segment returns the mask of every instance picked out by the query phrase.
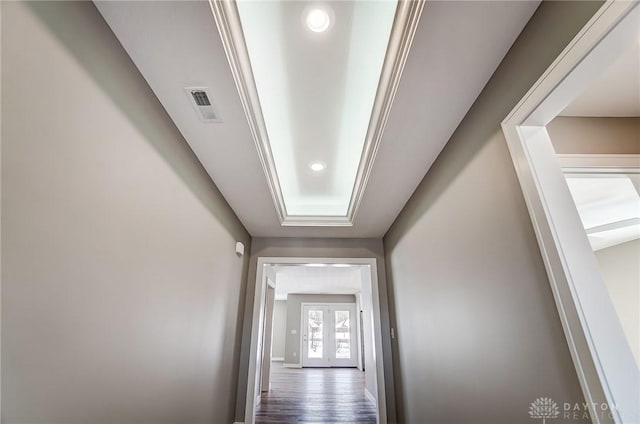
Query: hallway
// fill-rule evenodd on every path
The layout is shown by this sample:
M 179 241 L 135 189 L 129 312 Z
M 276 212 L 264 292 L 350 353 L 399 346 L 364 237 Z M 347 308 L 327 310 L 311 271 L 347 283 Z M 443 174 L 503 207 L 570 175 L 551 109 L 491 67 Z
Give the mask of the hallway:
M 640 424 L 640 270 L 637 266 L 640 242 L 640 0 L 576 1 L 509 0 L 447 1 L 408 0 L 0 1 L 0 424 L 254 424 L 258 423 L 503 424 L 586 424 L 586 413 L 606 424 Z
M 261 403 L 256 412 L 256 424 L 279 423 L 294 423 L 298 422 L 313 423 L 376 423 L 376 414 L 375 407 L 364 397 L 365 374 L 355 368 L 311 368 L 299 369 L 283 368 L 282 362 L 273 362 L 271 368 L 271 391 L 262 393 Z

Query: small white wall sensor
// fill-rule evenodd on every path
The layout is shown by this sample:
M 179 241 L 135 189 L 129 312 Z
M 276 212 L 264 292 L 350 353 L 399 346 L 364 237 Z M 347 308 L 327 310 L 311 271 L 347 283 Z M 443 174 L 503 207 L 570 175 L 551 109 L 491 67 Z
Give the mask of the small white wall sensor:
M 243 243 L 241 242 L 237 242 L 236 244 L 235 251 L 238 256 L 243 256 L 244 254 L 245 248 Z

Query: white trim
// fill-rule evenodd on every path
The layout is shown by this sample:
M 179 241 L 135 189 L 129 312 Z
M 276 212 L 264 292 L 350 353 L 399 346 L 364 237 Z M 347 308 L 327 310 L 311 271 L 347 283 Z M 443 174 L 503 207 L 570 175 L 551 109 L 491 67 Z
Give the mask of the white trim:
M 273 362 L 284 362 L 284 357 L 272 357 L 271 360 Z
M 375 398 L 369 391 L 366 387 L 364 390 L 365 397 L 375 406 L 377 406 L 377 402 Z
M 353 222 L 361 203 L 367 183 L 371 173 L 375 159 L 391 108 L 419 21 L 426 0 L 399 0 L 394 21 L 377 91 L 361 157 L 347 214 L 349 221 Z
M 281 223 L 282 226 L 294 226 L 301 227 L 308 226 L 331 227 L 353 226 L 352 220 L 347 216 L 299 216 L 286 214 Z
M 245 43 L 240 19 L 235 2 L 230 0 L 209 0 L 210 6 L 224 46 L 225 51 L 247 119 L 267 181 L 276 209 L 280 222 L 284 221 L 286 214 L 286 210 L 269 142 L 251 66 L 247 49 Z
M 640 173 L 640 154 L 556 154 L 559 163 L 565 173 Z
M 283 363 L 283 367 L 286 368 L 302 368 L 301 364 L 287 363 Z
M 377 270 L 377 262 L 375 258 L 301 258 L 279 257 L 258 257 L 257 264 L 250 348 L 245 411 L 245 424 L 255 424 L 255 410 L 254 395 L 258 389 L 259 379 L 257 373 L 257 365 L 261 359 L 260 339 L 263 331 L 266 287 L 266 279 L 265 266 L 270 265 L 323 264 L 340 264 L 369 266 L 370 278 L 362 284 L 370 284 L 371 302 L 372 307 L 371 316 L 366 318 L 372 320 L 374 351 L 373 365 L 376 371 L 377 401 L 377 423 L 386 424 L 387 416 L 385 389 L 384 361 L 390 359 L 384 356 L 382 344 L 382 331 Z M 295 365 L 296 369 L 301 367 L 300 363 Z M 293 364 L 282 364 L 286 367 Z
M 234 0 L 209 0 L 210 4 L 234 79 L 260 159 L 274 203 L 278 217 L 282 226 L 352 226 L 363 196 L 379 145 L 418 24 L 426 0 L 399 0 L 397 7 L 371 115 L 348 209 L 346 216 L 308 216 L 288 215 L 267 132 L 247 48 L 245 42 L 240 17 Z
M 519 124 L 529 126 L 544 126 L 560 113 L 564 108 L 590 85 L 596 75 L 600 75 L 616 59 L 637 41 L 637 22 L 631 22 L 638 17 L 630 15 L 637 15 L 637 1 L 609 0 L 603 5 L 556 59 L 507 117 L 511 119 L 517 116 L 521 119 Z M 616 25 L 627 16 L 626 25 Z
M 363 338 L 362 340 L 363 335 L 361 325 L 361 311 L 363 311 L 362 306 L 362 290 L 354 294 L 356 301 L 357 324 L 356 329 L 357 327 L 358 366 L 357 367 L 360 371 L 364 371 L 363 364 Z
M 504 120 L 502 126 L 539 245 L 570 351 L 592 420 L 597 424 L 611 421 L 593 406 L 606 402 L 612 409 L 615 423 L 639 423 L 640 419 L 638 400 L 640 396 L 640 373 L 620 325 L 568 188 L 560 164 L 566 160 L 571 165 L 585 158 L 556 158 L 545 126 L 625 49 L 638 42 L 637 31 L 640 14 L 639 2 L 607 1 Z

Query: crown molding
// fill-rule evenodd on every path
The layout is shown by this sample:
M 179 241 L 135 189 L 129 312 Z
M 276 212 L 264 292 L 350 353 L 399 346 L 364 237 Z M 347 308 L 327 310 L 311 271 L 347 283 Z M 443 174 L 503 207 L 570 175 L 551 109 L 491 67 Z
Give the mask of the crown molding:
M 308 216 L 295 215 L 291 216 L 286 216 L 284 220 L 281 223 L 282 226 L 327 226 L 331 227 L 352 226 L 353 224 L 351 220 L 346 216 Z
M 224 48 L 241 101 L 258 153 L 280 222 L 282 223 L 287 215 L 284 199 L 281 189 L 275 164 L 269 141 L 250 62 L 249 56 L 245 41 L 240 19 L 235 1 L 225 0 L 209 0 L 210 5 Z
M 557 154 L 556 156 L 561 167 L 565 173 L 575 174 L 578 173 L 621 173 L 636 174 L 640 173 L 640 154 Z
M 421 14 L 425 4 L 425 0 L 400 0 L 397 7 L 376 95 L 361 157 L 347 214 L 350 221 L 354 220 L 362 200 L 374 163 L 377 153 L 401 77 L 418 25 Z
M 240 20 L 235 0 L 208 0 L 214 17 L 240 98 L 269 188 L 281 226 L 352 226 L 364 194 L 391 108 L 425 2 L 425 0 L 399 0 L 382 69 L 370 120 L 347 212 L 345 216 L 306 216 L 288 215 L 270 144 Z

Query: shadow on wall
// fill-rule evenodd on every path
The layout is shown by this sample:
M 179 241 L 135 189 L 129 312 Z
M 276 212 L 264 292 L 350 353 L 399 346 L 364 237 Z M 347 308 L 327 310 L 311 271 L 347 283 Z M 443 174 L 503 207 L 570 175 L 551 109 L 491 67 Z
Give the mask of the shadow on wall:
M 185 188 L 191 193 L 235 240 L 242 240 L 249 249 L 250 237 L 178 130 L 116 38 L 92 2 L 85 2 L 80 8 L 78 2 L 25 2 L 26 7 L 47 27 L 52 36 L 59 41 L 131 123 L 135 126 L 153 148 L 163 159 L 184 184 Z M 219 337 L 234 344 L 233 351 L 226 352 L 218 368 L 219 375 L 230 376 L 227 380 L 237 385 L 242 329 L 243 309 L 246 289 L 249 255 L 248 249 L 244 257 L 238 305 L 233 305 L 226 317 L 225 332 Z M 213 407 L 224 400 L 220 397 L 211 400 Z M 235 387 L 230 387 L 231 399 L 234 400 Z M 224 404 L 219 410 L 229 409 L 229 405 Z M 64 82 L 50 81 L 54 84 Z
M 582 27 L 601 6 L 602 2 L 583 2 L 579 8 L 571 2 L 543 2 L 532 17 L 440 154 L 385 237 L 384 244 L 386 255 L 390 255 L 398 243 L 434 206 L 442 194 L 446 192 L 462 172 L 486 145 L 498 138 L 506 145 L 502 135 L 501 122 Z M 403 382 L 403 366 L 399 349 L 401 334 L 393 345 L 394 371 L 399 422 L 406 422 L 406 388 Z M 389 257 L 387 256 L 387 277 L 390 312 L 393 325 L 397 325 L 397 294 Z M 518 219 L 522 221 L 520 228 L 532 227 L 526 211 Z M 524 204 L 521 192 L 518 187 L 519 199 L 514 197 L 513 202 Z M 515 170 L 511 169 L 513 181 L 517 181 Z M 429 14 L 428 4 L 423 13 Z
M 96 19 L 90 21 L 83 17 L 77 16 L 79 9 L 71 3 L 59 2 L 34 1 L 25 3 L 61 42 L 87 72 L 103 89 L 123 113 L 139 130 L 153 147 L 181 179 L 185 185 L 220 222 L 236 239 L 240 239 L 245 232 L 232 209 L 224 201 L 220 193 L 153 92 L 126 53 L 99 12 L 91 2 L 87 6 L 93 9 Z M 86 37 L 77 37 L 77 25 L 87 25 Z M 167 133 L 174 135 L 175 142 L 166 144 Z M 95 37 L 105 32 L 111 34 L 111 37 Z M 138 78 L 132 79 L 132 67 L 136 71 Z M 74 20 L 74 27 L 64 24 L 70 20 Z M 103 26 L 103 31 L 97 31 L 95 26 Z M 213 201 L 220 198 L 220 202 Z

